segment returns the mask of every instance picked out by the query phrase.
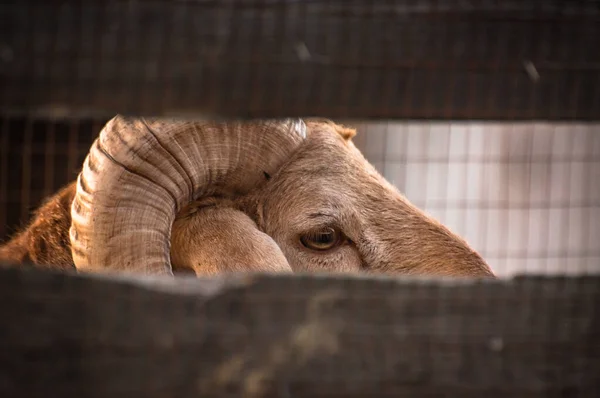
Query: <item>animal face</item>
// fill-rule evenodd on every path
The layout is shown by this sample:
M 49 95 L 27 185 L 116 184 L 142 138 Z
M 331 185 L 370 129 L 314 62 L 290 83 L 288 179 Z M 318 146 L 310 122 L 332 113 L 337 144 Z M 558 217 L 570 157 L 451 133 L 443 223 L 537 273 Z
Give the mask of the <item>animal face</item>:
M 340 134 L 335 134 L 336 126 L 328 123 L 313 123 L 308 125 L 310 133 L 307 142 L 258 195 L 258 226 L 276 241 L 294 271 L 311 272 L 368 272 L 394 274 L 416 274 L 470 276 L 492 276 L 491 271 L 482 258 L 462 239 L 412 205 L 371 166 L 349 139 Z
M 197 242 L 193 252 L 210 252 L 219 247 L 230 255 L 210 257 L 236 259 L 231 262 L 236 265 L 242 257 L 254 270 L 267 262 L 266 257 L 281 259 L 270 270 L 316 273 L 317 272 L 370 273 L 491 277 L 492 273 L 482 258 L 462 239 L 412 205 L 370 165 L 353 143 L 345 129 L 327 122 L 307 123 L 309 132 L 307 140 L 273 176 L 261 188 L 225 205 L 237 208 L 244 217 L 248 217 L 246 230 L 228 236 L 247 236 L 233 243 L 234 248 L 224 244 L 207 247 L 205 234 L 199 233 L 185 242 Z M 199 230 L 201 225 L 205 225 L 208 214 L 200 210 L 186 225 L 175 223 L 173 236 L 179 236 L 178 230 Z M 175 252 L 191 252 L 177 243 L 172 247 L 172 259 L 174 267 L 181 262 Z M 204 259 L 192 267 L 200 274 L 207 272 Z M 225 263 L 212 268 L 228 268 Z M 221 227 L 228 224 L 227 220 L 221 219 Z M 224 241 L 216 238 L 213 242 Z

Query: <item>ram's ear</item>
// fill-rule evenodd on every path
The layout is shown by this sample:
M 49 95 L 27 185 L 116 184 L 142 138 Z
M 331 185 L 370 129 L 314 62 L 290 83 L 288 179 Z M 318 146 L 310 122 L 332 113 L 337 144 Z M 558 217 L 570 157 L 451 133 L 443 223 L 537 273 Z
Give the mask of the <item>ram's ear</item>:
M 193 203 L 181 212 L 173 224 L 172 229 L 170 255 L 174 273 L 188 273 L 193 270 L 195 274 L 201 276 L 235 272 L 289 273 L 293 271 L 279 247 L 271 237 L 260 231 L 254 221 L 244 213 L 219 201 L 213 202 L 204 199 L 202 203 Z
M 313 128 L 331 128 L 335 130 L 343 139 L 348 141 L 355 137 L 357 132 L 354 128 L 334 122 L 331 120 L 324 118 L 309 118 L 305 119 L 305 123 L 309 131 Z

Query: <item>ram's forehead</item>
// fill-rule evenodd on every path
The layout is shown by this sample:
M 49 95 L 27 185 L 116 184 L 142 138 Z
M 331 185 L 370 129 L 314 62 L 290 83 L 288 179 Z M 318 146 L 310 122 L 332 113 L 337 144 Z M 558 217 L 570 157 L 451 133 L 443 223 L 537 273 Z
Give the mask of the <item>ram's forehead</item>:
M 289 180 L 270 191 L 269 199 L 274 199 L 270 204 L 278 209 L 277 214 L 287 220 L 285 226 L 289 228 L 309 229 L 318 225 L 338 224 L 354 213 L 359 195 L 351 186 L 336 178 L 327 182 L 320 179 Z M 268 207 L 272 211 L 274 207 Z
M 289 160 L 280 170 L 280 175 L 284 175 L 290 178 L 302 179 L 311 178 L 326 178 L 329 176 L 339 178 L 341 174 L 347 178 L 365 169 L 365 161 L 361 154 L 351 146 L 345 145 L 343 141 L 337 137 L 326 134 L 318 133 L 308 138 L 310 139 L 304 145 L 299 148 Z
M 305 190 L 318 189 L 331 189 L 328 196 L 335 197 L 341 193 L 353 189 L 362 189 L 362 185 L 367 178 L 366 175 L 370 169 L 368 163 L 361 153 L 355 147 L 349 139 L 345 139 L 338 131 L 338 125 L 328 120 L 312 120 L 306 122 L 309 132 L 307 139 L 292 155 L 279 170 L 269 185 L 269 189 L 292 195 L 297 195 Z M 317 192 L 311 192 L 311 196 Z
M 311 142 L 302 147 L 279 172 L 268 186 L 271 197 L 276 198 L 286 197 L 284 204 L 289 205 L 303 203 L 304 209 L 315 208 L 315 209 L 334 208 L 341 205 L 347 206 L 363 197 L 377 187 L 373 187 L 374 180 L 368 175 L 368 170 L 364 161 L 342 143 L 320 145 L 316 142 Z

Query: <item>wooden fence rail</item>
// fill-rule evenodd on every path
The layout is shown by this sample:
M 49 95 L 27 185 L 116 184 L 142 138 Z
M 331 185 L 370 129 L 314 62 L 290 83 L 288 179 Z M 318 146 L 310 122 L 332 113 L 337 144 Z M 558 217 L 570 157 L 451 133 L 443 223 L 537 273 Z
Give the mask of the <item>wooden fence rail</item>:
M 407 0 L 299 1 L 295 0 L 77 1 L 10 0 L 0 3 L 0 111 L 7 113 L 111 117 L 116 113 L 240 117 L 322 116 L 332 118 L 554 120 L 600 120 L 600 2 L 585 0 L 525 0 L 511 1 Z
M 562 278 L 532 277 L 492 281 L 458 281 L 310 276 L 243 276 L 214 279 L 160 279 L 64 274 L 7 267 L 0 269 L 0 396 L 5 397 L 263 397 L 552 397 L 594 397 L 600 392 L 600 276 Z

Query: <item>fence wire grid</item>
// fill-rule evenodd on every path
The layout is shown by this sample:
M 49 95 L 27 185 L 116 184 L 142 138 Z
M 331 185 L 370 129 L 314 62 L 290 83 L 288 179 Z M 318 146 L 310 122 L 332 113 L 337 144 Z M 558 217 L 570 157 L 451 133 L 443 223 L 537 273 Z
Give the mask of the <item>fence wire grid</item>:
M 600 246 L 597 239 L 600 226 L 600 124 L 528 123 L 405 123 L 383 122 L 358 125 L 363 134 L 357 139 L 366 156 L 390 182 L 396 186 L 415 204 L 429 213 L 463 237 L 478 250 L 499 276 L 511 276 L 517 274 L 573 274 L 598 273 L 600 269 Z
M 373 165 L 412 202 L 465 238 L 484 257 L 497 275 L 550 274 L 556 276 L 472 281 L 416 281 L 411 278 L 279 276 L 257 278 L 258 282 L 215 288 L 214 280 L 168 278 L 120 280 L 118 276 L 98 278 L 82 273 L 62 274 L 15 268 L 0 268 L 0 327 L 0 396 L 47 397 L 49 388 L 59 396 L 199 396 L 319 396 L 600 397 L 599 295 L 600 237 L 600 0 L 286 0 L 74 1 L 9 0 L 0 6 L 0 243 L 25 224 L 44 199 L 76 178 L 90 147 L 106 121 L 117 114 L 211 118 L 325 117 L 358 128 L 355 143 Z

